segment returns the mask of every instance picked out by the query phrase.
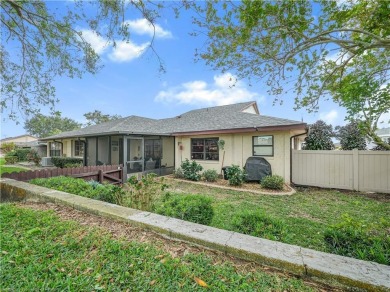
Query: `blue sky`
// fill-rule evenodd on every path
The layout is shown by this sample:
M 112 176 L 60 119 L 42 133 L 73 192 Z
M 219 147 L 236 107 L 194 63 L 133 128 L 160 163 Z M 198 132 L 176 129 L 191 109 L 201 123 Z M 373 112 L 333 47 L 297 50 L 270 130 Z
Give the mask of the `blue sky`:
M 171 117 L 193 109 L 199 108 L 255 100 L 258 104 L 261 114 L 313 123 L 320 118 L 334 126 L 345 124 L 344 120 L 345 110 L 331 101 L 321 101 L 319 113 L 309 113 L 304 110 L 294 111 L 294 96 L 286 94 L 282 105 L 273 105 L 273 97 L 268 95 L 266 84 L 260 81 L 250 84 L 245 80 L 240 80 L 232 87 L 232 80 L 236 79 L 234 72 L 223 73 L 213 70 L 202 61 L 194 62 L 195 49 L 203 49 L 205 41 L 204 37 L 189 36 L 197 28 L 192 24 L 189 12 L 183 12 L 177 20 L 170 11 L 165 11 L 157 22 L 154 47 L 165 64 L 166 73 L 160 74 L 158 70 L 158 62 L 154 54 L 149 50 L 145 50 L 151 39 L 151 28 L 145 20 L 135 15 L 128 15 L 127 21 L 132 33 L 131 43 L 118 42 L 116 49 L 106 44 L 105 40 L 83 27 L 79 27 L 85 37 L 100 55 L 103 68 L 95 75 L 84 75 L 82 79 L 59 78 L 55 82 L 57 97 L 60 101 L 56 106 L 56 110 L 60 111 L 63 117 L 68 117 L 85 124 L 83 114 L 95 110 L 99 110 L 106 114 L 117 114 L 123 116 L 137 115 L 152 118 L 162 118 Z M 1 124 L 1 138 L 21 135 L 25 133 L 22 118 L 19 125 L 3 116 Z M 51 5 L 61 7 L 65 2 L 51 2 Z M 42 108 L 42 112 L 46 113 L 47 109 Z

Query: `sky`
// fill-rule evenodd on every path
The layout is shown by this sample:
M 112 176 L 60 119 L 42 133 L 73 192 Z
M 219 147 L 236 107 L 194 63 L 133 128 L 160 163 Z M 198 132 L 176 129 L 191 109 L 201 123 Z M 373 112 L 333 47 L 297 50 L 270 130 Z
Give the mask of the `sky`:
M 132 34 L 131 42 L 127 43 L 118 40 L 116 49 L 108 45 L 105 40 L 84 27 L 79 27 L 85 37 L 101 58 L 102 69 L 95 75 L 85 74 L 81 79 L 59 78 L 55 79 L 56 96 L 60 101 L 56 106 L 56 110 L 60 111 L 63 117 L 71 118 L 82 124 L 87 123 L 82 114 L 99 109 L 104 114 L 127 116 L 134 115 L 157 119 L 176 116 L 193 109 L 250 101 L 256 101 L 260 110 L 260 114 L 312 123 L 320 119 L 333 126 L 344 125 L 345 110 L 330 100 L 321 100 L 318 113 L 309 113 L 303 109 L 294 111 L 294 97 L 291 93 L 283 97 L 283 104 L 274 104 L 274 97 L 268 95 L 266 83 L 260 80 L 251 84 L 246 80 L 240 80 L 234 84 L 235 72 L 222 73 L 213 69 L 202 61 L 195 61 L 195 52 L 204 48 L 205 36 L 191 37 L 190 33 L 197 29 L 192 23 L 190 14 L 183 11 L 177 19 L 170 11 L 165 11 L 157 21 L 154 46 L 165 66 L 166 73 L 160 73 L 158 60 L 151 50 L 146 49 L 153 35 L 152 30 L 147 21 L 138 15 L 128 15 L 126 20 Z M 25 134 L 24 121 L 21 117 L 18 124 L 3 115 L 1 121 L 1 139 Z M 50 2 L 52 6 L 60 9 L 69 2 Z M 44 114 L 48 109 L 42 108 Z

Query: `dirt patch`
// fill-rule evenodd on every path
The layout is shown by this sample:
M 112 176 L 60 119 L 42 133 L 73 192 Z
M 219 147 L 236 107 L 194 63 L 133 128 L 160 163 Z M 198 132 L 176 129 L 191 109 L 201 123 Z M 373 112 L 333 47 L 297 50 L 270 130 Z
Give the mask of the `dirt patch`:
M 62 220 L 69 220 L 74 221 L 84 226 L 94 228 L 99 228 L 103 233 L 111 235 L 114 239 L 133 241 L 150 244 L 170 255 L 174 258 L 183 256 L 189 253 L 197 254 L 201 253 L 210 257 L 215 265 L 228 262 L 233 265 L 237 272 L 242 273 L 258 272 L 261 271 L 270 274 L 274 274 L 286 278 L 299 278 L 297 276 L 255 263 L 241 260 L 218 251 L 209 250 L 192 244 L 165 238 L 153 232 L 122 222 L 82 212 L 69 207 L 48 203 L 35 203 L 30 202 L 26 203 L 19 203 L 18 206 L 37 210 L 53 210 L 57 216 Z M 334 287 L 321 283 L 316 282 L 311 279 L 303 279 L 303 282 L 307 285 L 318 291 L 343 291 L 343 289 Z

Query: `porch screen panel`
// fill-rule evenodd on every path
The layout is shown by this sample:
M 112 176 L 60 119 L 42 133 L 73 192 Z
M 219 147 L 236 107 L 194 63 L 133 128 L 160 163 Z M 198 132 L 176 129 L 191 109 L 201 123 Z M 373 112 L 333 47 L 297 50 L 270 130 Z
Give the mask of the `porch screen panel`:
M 97 155 L 96 148 L 97 145 L 96 140 L 98 139 L 94 138 L 87 138 L 87 164 L 88 166 L 92 166 L 96 165 L 96 153 Z
M 109 144 L 109 137 L 107 136 L 103 137 L 98 137 L 98 156 L 97 165 L 105 165 L 110 164 L 109 157 L 109 153 L 110 149 Z

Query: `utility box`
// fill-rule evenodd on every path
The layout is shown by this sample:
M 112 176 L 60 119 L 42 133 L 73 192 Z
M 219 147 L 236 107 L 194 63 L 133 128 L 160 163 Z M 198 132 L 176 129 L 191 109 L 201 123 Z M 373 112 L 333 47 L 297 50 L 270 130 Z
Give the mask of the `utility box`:
M 252 156 L 247 159 L 245 166 L 246 177 L 246 181 L 256 181 L 260 182 L 264 176 L 272 175 L 271 165 L 270 164 L 266 159 L 262 157 Z

